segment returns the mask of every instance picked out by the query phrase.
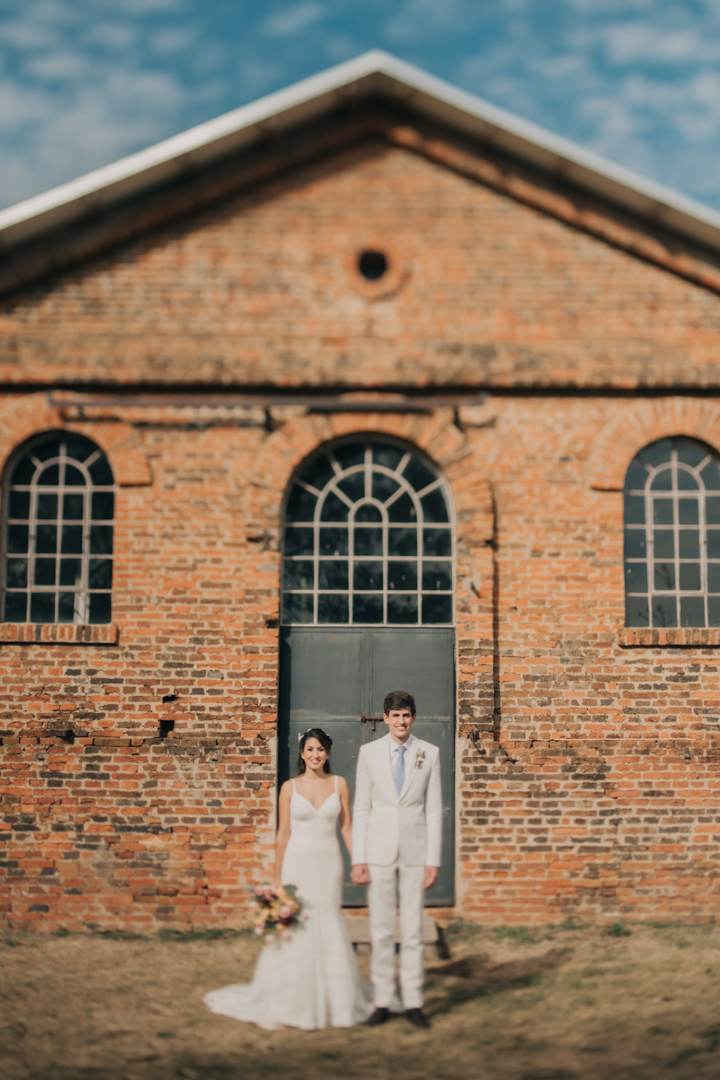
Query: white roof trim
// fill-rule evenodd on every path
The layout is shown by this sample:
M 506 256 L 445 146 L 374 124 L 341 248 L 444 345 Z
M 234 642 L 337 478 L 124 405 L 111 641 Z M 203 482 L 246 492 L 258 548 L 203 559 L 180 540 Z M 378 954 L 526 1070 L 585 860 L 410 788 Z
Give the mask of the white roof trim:
M 386 92 L 408 100 L 422 113 L 490 143 L 549 172 L 555 173 L 648 219 L 703 244 L 720 249 L 720 213 L 579 146 L 456 87 L 382 51 L 374 50 L 189 130 L 0 212 L 0 247 L 10 248 L 116 203 L 259 140 L 269 128 L 278 133 L 329 112 L 340 98 Z

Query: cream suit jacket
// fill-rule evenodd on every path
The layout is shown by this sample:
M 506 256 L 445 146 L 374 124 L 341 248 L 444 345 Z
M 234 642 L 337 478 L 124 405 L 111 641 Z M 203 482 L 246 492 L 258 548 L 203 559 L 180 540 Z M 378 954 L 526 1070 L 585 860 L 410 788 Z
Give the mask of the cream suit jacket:
M 390 865 L 397 861 L 406 866 L 420 865 L 439 866 L 441 859 L 442 807 L 439 749 L 433 744 L 414 738 L 406 762 L 405 782 L 401 794 L 397 794 L 392 768 L 388 736 L 361 747 L 358 759 L 353 816 L 353 863 Z

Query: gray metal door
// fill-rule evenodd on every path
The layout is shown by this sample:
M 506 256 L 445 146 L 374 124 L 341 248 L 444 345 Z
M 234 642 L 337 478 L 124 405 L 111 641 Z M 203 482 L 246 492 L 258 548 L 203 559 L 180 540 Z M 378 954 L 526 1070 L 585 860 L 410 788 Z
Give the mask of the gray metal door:
M 437 883 L 425 895 L 429 907 L 454 904 L 454 686 L 453 631 L 449 628 L 284 627 L 281 634 L 279 738 L 279 782 L 295 775 L 298 738 L 308 727 L 321 726 L 333 738 L 332 770 L 347 779 L 353 796 L 358 751 L 363 742 L 382 737 L 388 730 L 382 720 L 382 699 L 390 690 L 403 689 L 413 694 L 417 704 L 418 719 L 412 731 L 419 737 L 440 746 L 443 792 L 443 844 L 442 865 Z M 350 883 L 348 859 L 345 852 L 344 904 L 365 905 L 365 889 Z

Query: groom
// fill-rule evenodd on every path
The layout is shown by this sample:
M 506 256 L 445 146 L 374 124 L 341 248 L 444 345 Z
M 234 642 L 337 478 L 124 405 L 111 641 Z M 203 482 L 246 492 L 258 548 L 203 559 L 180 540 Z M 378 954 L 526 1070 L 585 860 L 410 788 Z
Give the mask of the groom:
M 419 1028 L 430 1026 L 422 1010 L 423 965 L 423 892 L 437 880 L 441 849 L 442 805 L 438 747 L 414 737 L 410 731 L 417 715 L 414 698 L 404 691 L 393 691 L 384 698 L 383 718 L 390 731 L 384 738 L 361 747 L 358 760 L 353 818 L 353 864 L 351 878 L 356 885 L 368 884 L 372 949 L 372 975 L 375 1009 L 367 1023 L 372 1026 L 386 1022 L 395 992 L 394 934 L 398 892 L 400 901 L 402 1001 L 409 1021 Z

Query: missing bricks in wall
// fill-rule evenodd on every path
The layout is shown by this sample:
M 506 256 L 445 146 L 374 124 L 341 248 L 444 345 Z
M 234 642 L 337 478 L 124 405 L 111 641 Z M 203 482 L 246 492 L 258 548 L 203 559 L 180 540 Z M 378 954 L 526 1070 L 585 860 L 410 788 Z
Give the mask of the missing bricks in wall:
M 164 704 L 173 702 L 179 699 L 177 694 L 169 694 L 162 697 L 162 703 Z
M 159 725 L 159 737 L 162 739 L 166 739 L 170 733 L 174 730 L 175 724 L 175 720 L 160 720 Z

